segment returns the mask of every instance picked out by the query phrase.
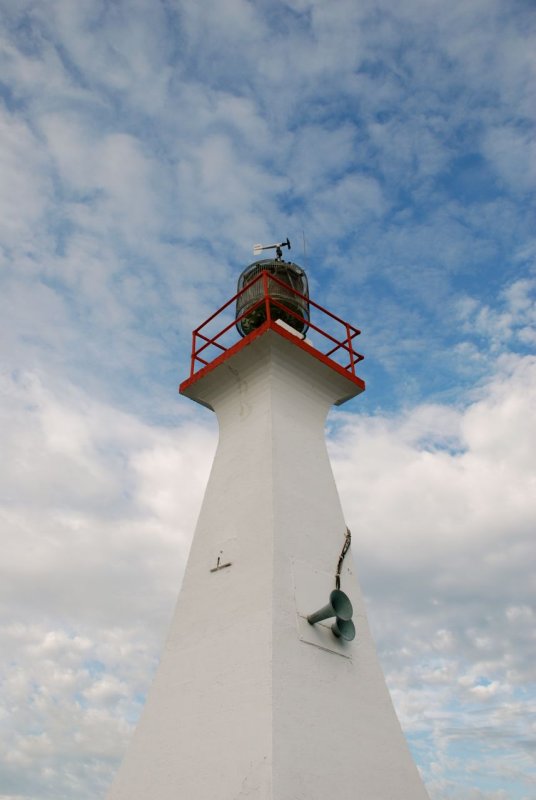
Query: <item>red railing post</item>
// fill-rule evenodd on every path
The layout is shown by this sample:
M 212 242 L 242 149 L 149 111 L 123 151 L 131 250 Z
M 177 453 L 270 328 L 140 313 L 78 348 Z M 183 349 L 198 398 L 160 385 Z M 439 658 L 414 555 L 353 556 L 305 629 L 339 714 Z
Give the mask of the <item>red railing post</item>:
M 350 357 L 350 364 L 349 366 L 352 374 L 355 375 L 355 366 L 354 353 L 352 343 L 352 338 L 350 334 L 350 327 L 348 323 L 345 324 L 347 335 L 348 348 Z
M 195 329 L 192 333 L 192 342 L 191 365 L 191 369 L 190 378 L 194 375 L 195 370 L 196 352 L 196 337 L 197 333 Z

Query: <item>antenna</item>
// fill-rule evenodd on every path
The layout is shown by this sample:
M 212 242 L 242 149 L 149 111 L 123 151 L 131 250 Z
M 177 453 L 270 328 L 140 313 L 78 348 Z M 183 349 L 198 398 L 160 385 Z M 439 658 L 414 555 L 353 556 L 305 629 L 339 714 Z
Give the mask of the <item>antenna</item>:
M 303 258 L 304 268 L 307 268 L 307 254 L 306 239 L 304 230 L 302 228 L 303 246 Z
M 276 250 L 276 254 L 277 260 L 281 260 L 282 256 L 282 247 L 287 247 L 290 251 L 291 245 L 289 240 L 287 236 L 286 241 L 265 246 L 258 244 L 254 245 L 253 251 L 254 255 L 259 255 L 263 250 L 274 249 Z

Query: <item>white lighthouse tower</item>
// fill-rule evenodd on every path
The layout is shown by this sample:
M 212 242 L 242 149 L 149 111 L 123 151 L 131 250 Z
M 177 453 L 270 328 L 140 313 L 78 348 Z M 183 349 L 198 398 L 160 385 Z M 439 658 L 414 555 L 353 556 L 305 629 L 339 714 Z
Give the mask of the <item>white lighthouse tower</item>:
M 365 609 L 350 558 L 344 558 L 350 539 L 331 470 L 324 437 L 324 422 L 331 405 L 344 403 L 365 389 L 354 368 L 361 358 L 352 345 L 359 331 L 309 299 L 305 273 L 295 264 L 282 259 L 281 243 L 274 258 L 254 262 L 240 277 L 238 295 L 194 332 L 191 376 L 180 386 L 182 394 L 216 412 L 219 424 L 219 442 L 170 632 L 138 727 L 107 800 L 415 800 L 429 800 L 393 708 L 368 627 Z M 236 307 L 236 319 L 225 316 Z

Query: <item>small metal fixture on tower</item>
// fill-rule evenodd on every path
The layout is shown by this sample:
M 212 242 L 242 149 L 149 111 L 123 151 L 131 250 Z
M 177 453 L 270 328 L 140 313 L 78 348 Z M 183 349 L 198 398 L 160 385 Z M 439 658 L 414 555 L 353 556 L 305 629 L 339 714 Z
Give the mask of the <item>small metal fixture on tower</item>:
M 285 241 L 264 246 L 260 244 L 254 245 L 254 255 L 258 255 L 264 250 L 276 249 L 276 259 L 264 259 L 253 262 L 240 275 L 237 288 L 238 295 L 236 306 L 236 327 L 241 336 L 246 336 L 266 321 L 266 307 L 262 301 L 264 297 L 264 288 L 262 282 L 255 280 L 261 272 L 266 271 L 275 277 L 278 282 L 270 281 L 269 289 L 270 301 L 270 315 L 273 320 L 279 319 L 303 335 L 308 331 L 309 309 L 309 295 L 307 278 L 303 269 L 293 262 L 282 260 L 282 247 L 292 248 L 288 237 Z

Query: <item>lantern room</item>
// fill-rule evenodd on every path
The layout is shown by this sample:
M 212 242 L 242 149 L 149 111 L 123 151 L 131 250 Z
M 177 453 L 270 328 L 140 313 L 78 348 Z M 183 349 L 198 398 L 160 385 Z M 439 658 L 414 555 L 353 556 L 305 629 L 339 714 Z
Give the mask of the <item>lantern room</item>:
M 279 280 L 270 282 L 269 289 L 270 315 L 273 321 L 280 319 L 300 333 L 305 335 L 309 326 L 309 309 L 308 282 L 304 270 L 296 264 L 278 259 L 264 259 L 252 263 L 241 274 L 238 281 L 236 310 L 237 328 L 241 336 L 246 336 L 266 321 L 266 305 L 262 302 L 264 295 L 263 283 L 255 280 L 264 270 Z

